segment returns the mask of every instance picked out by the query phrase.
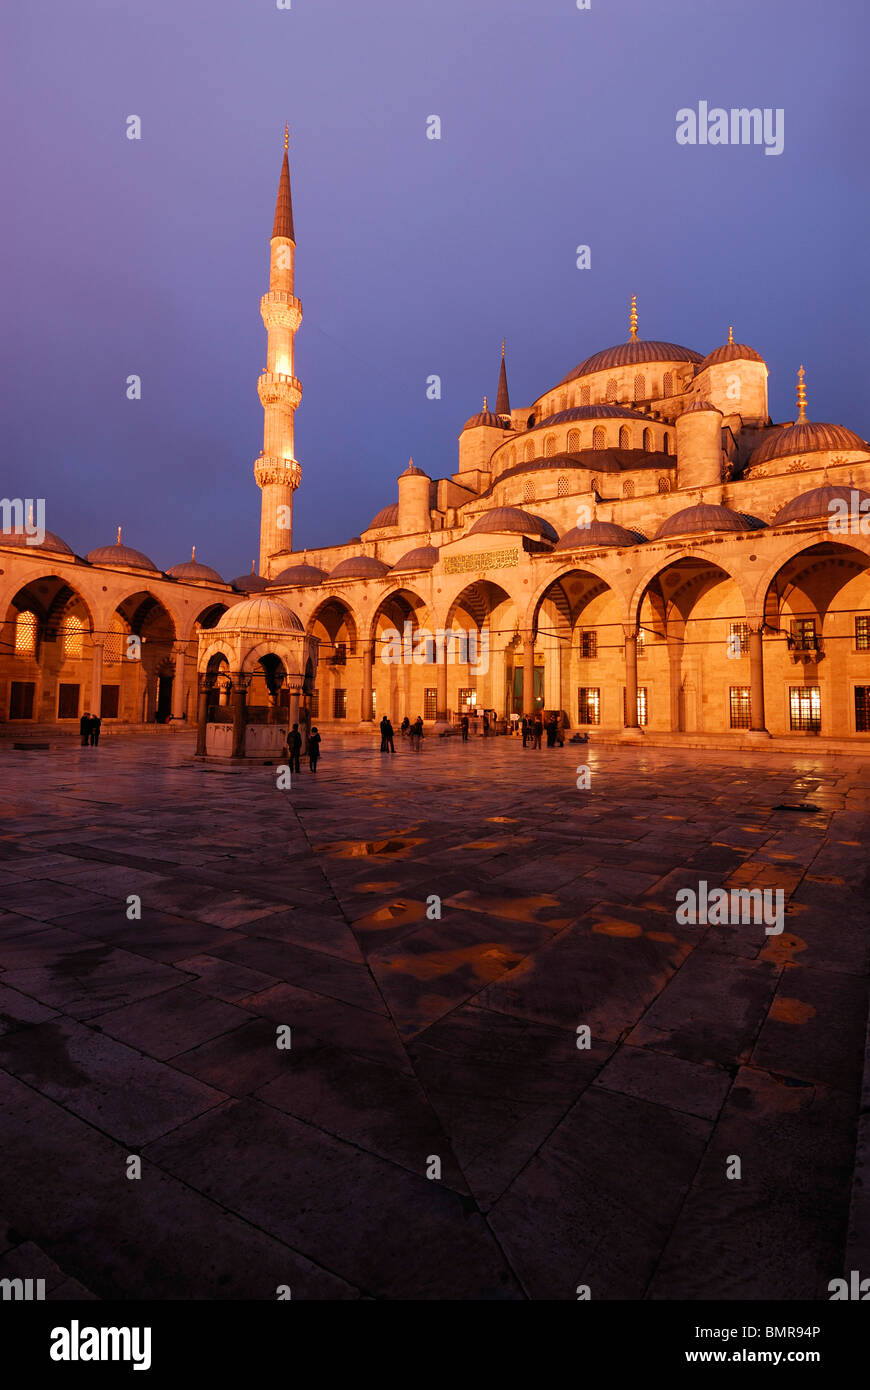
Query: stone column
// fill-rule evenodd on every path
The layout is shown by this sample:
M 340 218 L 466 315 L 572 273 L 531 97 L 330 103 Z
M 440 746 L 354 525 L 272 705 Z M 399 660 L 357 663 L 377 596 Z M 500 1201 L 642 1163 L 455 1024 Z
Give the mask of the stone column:
M 92 647 L 92 660 L 90 713 L 101 716 L 101 703 L 103 656 L 103 643 L 94 643 Z M 119 707 L 119 716 L 121 711 Z
M 448 718 L 447 704 L 448 700 L 447 687 L 447 649 L 446 642 L 436 640 L 435 647 L 436 673 L 436 723 L 446 723 Z
M 206 752 L 207 718 L 208 706 L 209 682 L 205 675 L 200 675 L 198 685 L 197 714 L 197 738 L 195 752 L 195 756 L 203 756 Z
M 362 656 L 362 682 L 360 719 L 362 723 L 371 723 L 373 718 L 372 711 L 373 669 L 373 655 L 372 644 L 368 642 L 363 645 Z
M 299 715 L 299 710 L 301 695 L 301 691 L 298 689 L 291 688 L 290 692 L 288 716 L 289 724 L 291 728 L 294 723 L 298 723 Z
M 535 641 L 534 634 L 530 633 L 525 637 L 523 647 L 523 715 L 531 715 L 535 713 L 534 681 L 535 665 L 534 661 L 535 649 Z
M 232 705 L 232 742 L 231 757 L 240 758 L 244 756 L 245 734 L 245 720 L 247 689 L 247 681 L 243 673 L 239 672 L 233 674 Z
M 754 733 L 767 734 L 765 722 L 764 672 L 763 667 L 763 638 L 762 625 L 750 628 L 749 645 L 750 669 L 750 731 Z
M 175 662 L 172 695 L 172 705 L 171 712 L 174 719 L 181 719 L 185 711 L 184 675 L 185 671 L 185 657 L 186 653 L 184 645 L 178 644 L 175 649 Z
M 636 630 L 625 634 L 625 717 L 624 721 L 626 729 L 635 730 L 639 728 L 638 711 L 637 643 L 637 637 Z

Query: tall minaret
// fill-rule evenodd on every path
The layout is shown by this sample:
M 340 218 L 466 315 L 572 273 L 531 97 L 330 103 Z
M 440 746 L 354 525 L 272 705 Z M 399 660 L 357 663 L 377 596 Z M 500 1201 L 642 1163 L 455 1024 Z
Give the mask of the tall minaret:
M 292 517 L 293 495 L 301 480 L 301 468 L 294 456 L 294 413 L 301 399 L 302 388 L 294 373 L 294 338 L 302 319 L 302 305 L 294 295 L 295 237 L 293 223 L 288 154 L 289 130 L 285 127 L 283 159 L 270 246 L 270 291 L 261 297 L 260 310 L 267 333 L 267 364 L 258 381 L 258 393 L 264 412 L 264 439 L 262 451 L 254 465 L 255 479 L 262 492 L 261 507 L 259 574 L 271 578 L 270 556 L 292 548 Z

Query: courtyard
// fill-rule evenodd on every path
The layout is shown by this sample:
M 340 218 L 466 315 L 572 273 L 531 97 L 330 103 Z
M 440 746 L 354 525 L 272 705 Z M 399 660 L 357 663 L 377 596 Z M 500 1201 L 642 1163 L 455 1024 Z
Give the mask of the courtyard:
M 870 761 L 851 755 L 600 746 L 523 750 L 515 739 L 426 739 L 418 756 L 397 736 L 395 757 L 367 738 L 326 731 L 321 766 L 279 789 L 276 767 L 228 768 L 194 762 L 190 734 L 107 735 L 99 747 L 0 752 L 0 1124 L 0 1277 L 44 1277 L 51 1298 L 496 1300 L 828 1298 L 828 1283 L 845 1272 L 867 1020 Z M 714 887 L 783 890 L 784 929 L 677 921 L 677 893 Z

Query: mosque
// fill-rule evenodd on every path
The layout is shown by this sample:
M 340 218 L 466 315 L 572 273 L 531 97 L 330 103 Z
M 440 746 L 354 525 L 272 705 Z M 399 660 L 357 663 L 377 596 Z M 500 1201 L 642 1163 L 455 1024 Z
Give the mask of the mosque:
M 286 135 L 270 248 L 269 286 L 259 305 L 267 336 L 267 361 L 258 383 L 265 433 L 253 474 L 261 494 L 259 571 L 228 581 L 195 555 L 163 572 L 121 537 L 78 557 L 58 535 L 30 535 L 5 498 L 0 547 L 0 718 L 7 733 L 30 727 L 75 728 L 84 710 L 100 712 L 106 727 L 197 723 L 199 751 L 235 757 L 266 752 L 303 708 L 322 725 L 366 731 L 385 713 L 447 729 L 465 713 L 488 710 L 501 730 L 522 713 L 560 710 L 571 728 L 641 740 L 645 734 L 711 738 L 721 747 L 772 737 L 870 739 L 870 475 L 869 444 L 846 426 L 810 420 L 803 369 L 798 372 L 797 419 L 774 425 L 768 413 L 767 366 L 759 351 L 729 337 L 709 352 L 639 336 L 636 303 L 632 298 L 627 340 L 586 357 L 526 406 L 511 405 L 503 345 L 496 394 L 460 428 L 457 469 L 434 479 L 410 462 L 381 510 L 351 540 L 304 552 L 293 548 L 292 510 L 303 471 L 294 451 L 294 417 L 303 392 L 295 371 L 295 339 L 303 314 L 295 289 L 295 239 Z

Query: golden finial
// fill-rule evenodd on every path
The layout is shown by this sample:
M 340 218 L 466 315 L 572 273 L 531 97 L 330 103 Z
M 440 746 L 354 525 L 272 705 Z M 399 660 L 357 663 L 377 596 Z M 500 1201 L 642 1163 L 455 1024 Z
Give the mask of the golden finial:
M 503 338 L 501 346 L 501 356 L 503 360 L 505 356 L 505 339 Z
M 807 401 L 805 381 L 805 370 L 802 364 L 798 372 L 797 402 L 798 406 L 798 422 L 804 422 L 808 419 L 806 411 Z
M 630 335 L 631 339 L 637 339 L 638 316 L 637 315 L 637 296 L 632 294 L 631 299 L 630 324 Z
M 122 542 L 122 527 L 119 525 L 117 529 L 117 540 L 116 542 L 119 546 Z
M 484 395 L 483 400 L 483 411 L 485 414 L 488 410 L 488 399 L 486 395 Z
M 728 342 L 730 346 L 734 344 L 733 326 L 729 326 Z
M 286 153 L 289 146 L 289 123 L 285 123 L 284 140 L 284 149 Z
M 252 560 L 251 571 L 251 575 L 255 575 L 256 571 L 255 570 L 255 560 Z
M 196 557 L 196 549 L 195 545 L 192 546 L 191 561 L 195 563 Z

